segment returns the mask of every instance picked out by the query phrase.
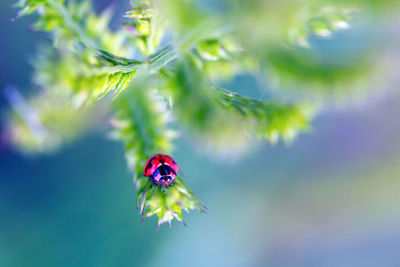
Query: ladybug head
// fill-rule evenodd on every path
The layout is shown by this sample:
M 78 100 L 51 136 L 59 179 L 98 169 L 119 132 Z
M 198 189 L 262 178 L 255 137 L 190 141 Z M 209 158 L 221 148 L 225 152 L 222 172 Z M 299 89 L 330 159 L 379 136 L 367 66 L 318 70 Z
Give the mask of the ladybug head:
M 171 185 L 172 185 L 173 181 L 172 177 L 170 176 L 162 176 L 159 181 L 159 185 L 162 186 L 166 186 L 164 187 Z

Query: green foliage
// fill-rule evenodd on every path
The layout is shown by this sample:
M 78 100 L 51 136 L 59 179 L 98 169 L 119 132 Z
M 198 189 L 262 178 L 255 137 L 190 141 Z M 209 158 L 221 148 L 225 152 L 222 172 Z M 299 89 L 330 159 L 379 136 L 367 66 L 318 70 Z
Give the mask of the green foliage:
M 372 59 L 364 56 L 355 60 L 349 61 L 345 59 L 341 62 L 333 59 L 326 59 L 323 55 L 314 53 L 307 49 L 301 47 L 291 46 L 283 47 L 277 46 L 269 50 L 265 55 L 265 59 L 263 60 L 261 69 L 269 74 L 271 84 L 274 88 L 282 90 L 297 90 L 297 93 L 304 94 L 310 98 L 317 95 L 321 95 L 326 98 L 331 98 L 333 97 L 338 99 L 350 96 L 352 92 L 357 90 L 357 83 L 363 80 L 377 69 L 372 65 Z
M 308 40 L 309 36 L 316 35 L 322 37 L 330 37 L 334 31 L 341 30 L 349 28 L 349 23 L 351 16 L 355 11 L 354 9 L 350 8 L 339 8 L 332 6 L 326 6 L 319 10 L 304 12 L 296 17 L 296 21 L 288 30 L 288 35 L 289 41 L 300 46 L 307 47 L 311 47 Z
M 7 94 L 13 109 L 11 111 L 7 121 L 6 131 L 9 141 L 23 152 L 28 154 L 48 152 L 54 151 L 60 146 L 73 140 L 90 128 L 101 118 L 95 118 L 101 116 L 102 112 L 98 109 L 96 113 L 93 109 L 78 109 L 73 107 L 71 103 L 47 93 L 42 93 L 31 98 L 27 101 L 14 89 L 9 89 Z
M 276 143 L 281 136 L 285 142 L 291 142 L 295 138 L 297 133 L 309 129 L 309 123 L 315 112 L 315 107 L 309 103 L 298 103 L 294 104 L 275 101 L 259 101 L 245 97 L 239 95 L 230 91 L 218 89 L 217 88 L 219 101 L 228 109 L 233 110 L 242 116 L 242 118 L 248 122 L 248 127 L 252 128 L 255 133 L 262 138 L 266 139 L 272 143 Z
M 372 53 L 366 48 L 350 59 L 325 56 L 312 45 L 310 37 L 331 38 L 335 31 L 349 28 L 352 18 L 362 13 L 377 19 L 385 12 L 393 11 L 380 1 L 335 1 L 289 0 L 277 1 L 257 0 L 253 1 L 229 0 L 219 1 L 211 8 L 200 1 L 186 0 L 132 1 L 132 8 L 125 13 L 125 21 L 117 31 L 111 31 L 108 26 L 113 13 L 110 9 L 98 15 L 93 12 L 90 1 L 44 0 L 22 0 L 17 3 L 19 17 L 36 12 L 38 16 L 34 29 L 51 32 L 52 46 L 45 45 L 34 62 L 35 71 L 34 82 L 40 92 L 27 101 L 9 99 L 15 111 L 10 113 L 8 132 L 13 143 L 23 151 L 40 152 L 54 149 L 60 145 L 77 137 L 89 128 L 88 120 L 104 125 L 105 116 L 98 116 L 106 105 L 111 122 L 111 136 L 124 144 L 126 158 L 138 191 L 137 204 L 143 218 L 158 215 L 158 225 L 176 219 L 183 222 L 182 210 L 206 209 L 179 177 L 174 185 L 163 191 L 142 175 L 143 166 L 149 157 L 157 153 L 172 154 L 172 143 L 178 132 L 171 128 L 181 126 L 202 147 L 221 155 L 238 155 L 237 150 L 247 150 L 253 143 L 254 135 L 273 144 L 280 139 L 290 143 L 300 133 L 309 129 L 312 118 L 327 103 L 317 101 L 316 94 L 334 102 L 338 95 L 346 97 L 359 88 L 376 69 L 379 53 Z M 267 102 L 241 96 L 229 90 L 218 89 L 221 81 L 228 82 L 240 74 L 253 75 L 275 89 L 273 96 Z M 113 94 L 112 103 L 108 97 L 100 102 L 109 93 Z M 391 1 L 393 9 L 399 6 L 396 1 Z M 92 120 L 95 115 L 101 120 Z
M 168 109 L 166 102 L 156 89 L 151 89 L 145 84 L 139 85 L 135 83 L 129 92 L 124 93 L 115 103 L 114 109 L 116 110 L 113 122 L 114 130 L 111 134 L 113 138 L 123 141 L 125 145 L 125 153 L 128 165 L 134 174 L 134 180 L 135 184 L 138 189 L 137 202 L 138 208 L 144 219 L 156 214 L 158 217 L 158 227 L 167 221 L 171 227 L 171 222 L 174 218 L 184 223 L 182 216 L 182 210 L 197 209 L 201 211 L 205 211 L 205 207 L 194 195 L 183 182 L 179 177 L 173 186 L 163 191 L 160 187 L 154 186 L 148 177 L 143 176 L 143 169 L 146 162 L 149 157 L 158 153 L 171 154 L 171 141 L 176 135 L 174 131 L 168 128 L 168 124 L 172 118 L 172 115 Z
M 131 19 L 129 22 L 125 23 L 125 27 L 130 30 L 134 38 L 132 38 L 132 42 L 142 54 L 147 56 L 154 53 L 162 38 L 164 33 L 163 21 L 160 15 L 160 11 L 152 7 L 149 2 L 145 1 L 137 1 L 139 2 L 134 2 L 132 10 L 127 11 L 125 16 Z
M 76 104 L 81 105 L 91 104 L 111 91 L 116 95 L 126 88 L 136 71 L 124 72 L 112 67 L 116 64 L 107 60 L 107 51 L 122 56 L 127 56 L 133 49 L 126 46 L 127 38 L 121 31 L 111 32 L 108 27 L 112 14 L 110 9 L 97 16 L 91 9 L 90 2 L 60 1 L 53 0 L 45 1 L 36 1 L 32 0 L 27 2 L 21 1 L 18 6 L 31 7 L 30 12 L 37 9 L 40 15 L 38 22 L 34 25 L 34 29 L 50 31 L 54 34 L 55 50 L 49 52 L 46 47 L 34 63 L 36 67 L 38 77 L 36 81 L 41 88 L 54 88 L 58 91 L 73 97 Z M 127 62 L 118 62 L 118 64 L 137 64 L 136 60 Z M 25 11 L 19 14 L 24 15 Z
M 70 98 L 77 107 L 90 105 L 110 92 L 117 95 L 128 86 L 129 82 L 133 78 L 135 71 L 126 72 L 112 69 L 112 62 L 107 66 L 105 62 L 101 67 L 99 64 L 99 60 L 92 55 L 88 55 L 88 57 L 61 48 L 48 52 L 44 51 L 38 59 L 34 62 L 37 71 L 33 79 L 39 87 L 45 90 L 51 90 Z

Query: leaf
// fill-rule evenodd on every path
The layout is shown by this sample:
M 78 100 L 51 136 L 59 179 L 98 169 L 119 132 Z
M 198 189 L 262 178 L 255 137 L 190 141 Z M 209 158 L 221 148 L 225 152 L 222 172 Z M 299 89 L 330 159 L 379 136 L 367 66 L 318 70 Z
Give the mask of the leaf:
M 257 135 L 268 140 L 272 144 L 276 143 L 281 138 L 287 143 L 292 142 L 299 132 L 305 131 L 309 129 L 310 121 L 313 117 L 315 113 L 316 107 L 309 103 L 286 103 L 275 101 L 268 101 L 264 102 L 241 96 L 232 92 L 220 89 L 216 89 L 218 99 L 224 107 L 235 112 L 248 122 L 248 127 L 257 133 Z
M 50 89 L 55 93 L 61 94 L 71 98 L 75 106 L 82 106 L 93 105 L 94 102 L 100 99 L 113 90 L 115 96 L 125 89 L 133 78 L 136 71 L 126 72 L 118 70 L 114 71 L 108 70 L 113 66 L 104 65 L 99 67 L 99 63 L 89 63 L 98 60 L 88 53 L 88 58 L 83 58 L 78 53 L 66 52 L 62 49 L 54 51 L 50 50 L 42 54 L 35 62 L 35 76 L 34 80 L 41 88 Z

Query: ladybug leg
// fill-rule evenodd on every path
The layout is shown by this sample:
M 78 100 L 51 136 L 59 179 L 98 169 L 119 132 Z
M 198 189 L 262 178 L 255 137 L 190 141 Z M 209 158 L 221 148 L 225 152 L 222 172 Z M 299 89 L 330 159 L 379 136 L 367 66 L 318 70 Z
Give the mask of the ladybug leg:
M 153 175 L 151 176 L 149 176 L 149 177 L 151 181 L 152 182 L 154 183 L 152 184 L 157 184 L 156 180 L 155 180 Z
M 161 189 L 162 192 L 166 192 L 167 190 L 167 186 L 166 188 L 165 184 L 161 183 L 160 185 Z

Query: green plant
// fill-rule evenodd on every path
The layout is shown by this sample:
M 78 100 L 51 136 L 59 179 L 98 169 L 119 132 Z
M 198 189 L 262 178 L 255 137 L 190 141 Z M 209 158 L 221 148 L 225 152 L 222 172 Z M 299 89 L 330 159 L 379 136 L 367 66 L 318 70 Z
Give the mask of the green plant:
M 378 1 L 317 1 L 305 0 L 263 1 L 220 1 L 210 10 L 201 1 L 179 0 L 134 1 L 130 10 L 125 13 L 126 21 L 114 32 L 108 26 L 113 13 L 109 9 L 99 15 L 93 12 L 90 1 L 44 0 L 20 0 L 17 4 L 19 17 L 32 13 L 38 14 L 34 29 L 51 32 L 52 44 L 46 44 L 34 61 L 35 72 L 34 81 L 40 92 L 26 101 L 11 90 L 9 99 L 14 108 L 8 119 L 8 135 L 15 146 L 28 153 L 50 151 L 78 136 L 92 124 L 110 122 L 110 136 L 124 143 L 126 158 L 138 191 L 138 208 L 143 217 L 158 216 L 158 225 L 176 219 L 183 222 L 182 210 L 197 209 L 201 211 L 207 210 L 178 176 L 176 183 L 165 192 L 154 186 L 141 173 L 146 160 L 155 153 L 171 153 L 173 139 L 177 136 L 176 127 L 180 126 L 196 140 L 215 152 L 224 153 L 228 150 L 248 148 L 256 137 L 275 143 L 281 138 L 288 144 L 301 132 L 309 129 L 311 120 L 326 103 L 346 98 L 356 89 L 365 88 L 369 77 L 376 69 L 379 53 L 361 53 L 356 60 L 339 62 L 328 60 L 314 51 L 310 36 L 330 37 L 334 31 L 348 28 L 351 18 L 359 14 L 359 10 L 376 18 L 389 7 L 399 7 L 398 1 L 382 4 Z M 243 73 L 256 76 L 273 87 L 271 100 L 263 101 L 248 98 L 221 87 L 221 81 L 228 81 Z

